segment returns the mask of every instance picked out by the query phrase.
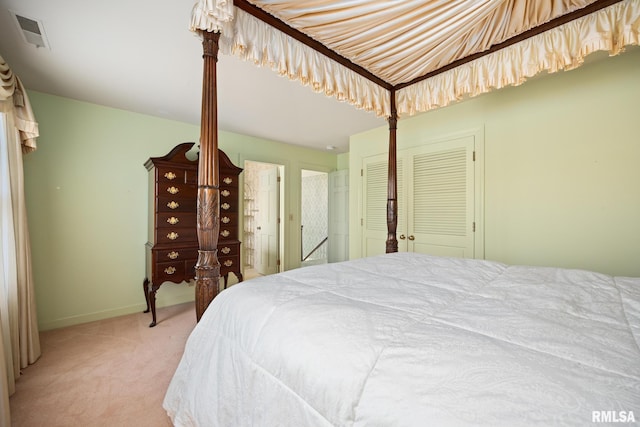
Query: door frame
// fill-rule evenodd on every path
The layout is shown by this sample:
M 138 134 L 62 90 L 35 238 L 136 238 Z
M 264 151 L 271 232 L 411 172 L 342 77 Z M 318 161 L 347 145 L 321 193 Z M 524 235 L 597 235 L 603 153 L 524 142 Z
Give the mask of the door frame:
M 268 159 L 258 159 L 251 157 L 240 155 L 240 163 L 246 171 L 246 162 L 269 164 L 277 167 L 280 181 L 278 187 L 278 198 L 280 222 L 278 228 L 278 255 L 279 263 L 277 267 L 278 272 L 283 271 L 287 269 L 286 262 L 286 257 L 288 253 L 285 242 L 288 232 L 284 216 L 288 200 L 286 189 L 286 178 L 285 174 L 288 166 L 288 162 Z M 241 241 L 245 241 L 245 232 L 244 228 L 245 220 L 245 197 L 242 197 L 241 200 L 241 207 L 240 211 L 241 217 L 239 222 L 243 227 Z M 244 171 L 240 175 L 240 185 L 245 196 L 246 184 Z M 241 250 L 243 267 L 245 265 L 244 250 Z
M 460 130 L 439 133 L 430 137 L 419 137 L 407 138 L 399 131 L 397 152 L 416 148 L 425 145 L 445 142 L 449 140 L 462 138 L 470 136 L 474 138 L 475 155 L 474 170 L 474 213 L 475 223 L 474 246 L 474 258 L 481 259 L 485 258 L 484 189 L 484 164 L 485 154 L 484 125 Z M 355 183 L 355 178 L 359 178 L 359 185 L 352 187 L 353 191 L 350 197 L 350 204 L 355 215 L 351 215 L 350 226 L 350 232 L 353 239 L 350 243 L 350 259 L 364 257 L 363 247 L 365 214 L 364 210 L 365 196 L 363 192 L 365 187 L 363 173 L 365 159 L 382 155 L 388 155 L 388 151 L 382 151 L 383 144 L 377 140 L 373 143 L 365 151 L 351 152 L 350 167 L 357 165 L 357 170 L 351 170 L 350 179 Z M 388 150 L 386 143 L 383 150 Z M 401 132 L 402 126 L 397 129 Z
M 326 232 L 326 236 L 327 241 L 323 243 L 316 241 L 312 243 L 320 243 L 321 246 L 326 244 L 325 251 L 327 255 L 320 263 L 328 263 L 329 231 L 329 173 L 327 172 L 300 168 L 300 198 L 301 238 L 301 265 L 303 266 L 313 264 L 313 261 L 305 261 L 304 256 L 307 255 L 311 255 L 305 253 L 304 243 L 304 226 L 307 225 L 303 222 L 305 215 L 303 203 L 303 192 L 305 189 L 305 172 L 312 176 L 317 175 L 323 175 L 326 181 L 325 192 L 326 201 L 325 210 L 326 223 L 324 225 Z
M 254 267 L 260 275 L 266 275 L 274 274 L 279 272 L 280 260 L 281 235 L 280 230 L 282 213 L 280 203 L 280 169 L 278 165 L 269 164 L 273 167 L 258 170 L 258 175 L 255 204 L 257 215 L 255 223 L 256 226 L 253 232 L 255 243 L 255 263 Z M 270 196 L 263 198 L 265 188 Z M 266 178 L 268 182 L 264 186 L 263 178 Z M 265 212 L 268 219 L 263 219 Z M 266 244 L 267 250 L 263 250 Z M 275 249 L 271 246 L 275 244 Z M 262 256 L 266 254 L 266 259 Z

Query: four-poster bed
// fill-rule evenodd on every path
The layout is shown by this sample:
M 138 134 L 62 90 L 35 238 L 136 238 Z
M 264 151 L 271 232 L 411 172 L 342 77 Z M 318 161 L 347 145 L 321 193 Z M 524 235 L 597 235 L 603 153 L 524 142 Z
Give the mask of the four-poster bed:
M 587 54 L 604 49 L 613 55 L 640 41 L 640 0 L 451 1 L 358 2 L 270 0 L 200 0 L 193 10 L 191 28 L 203 38 L 204 64 L 197 223 L 200 250 L 196 270 L 196 315 L 199 320 L 165 399 L 165 406 L 176 425 L 423 425 L 427 420 L 456 425 L 515 425 L 522 414 L 532 423 L 560 422 L 580 426 L 597 410 L 640 417 L 637 358 L 640 354 L 640 280 L 562 269 L 536 269 L 478 260 L 458 260 L 397 252 L 396 128 L 399 117 L 425 111 L 505 86 L 515 85 L 540 72 L 567 69 L 580 65 Z M 253 61 L 336 98 L 389 119 L 389 141 L 386 256 L 287 272 L 230 288 L 215 299 L 215 310 L 206 310 L 218 293 L 219 267 L 216 251 L 218 218 L 216 62 L 219 51 Z M 388 272 L 403 269 L 402 280 Z M 569 338 L 571 327 L 581 339 Z M 559 324 L 548 323 L 549 316 L 559 319 Z
M 389 122 L 389 161 L 386 252 L 397 251 L 396 133 L 398 118 L 444 106 L 468 96 L 473 96 L 509 85 L 517 85 L 543 71 L 552 72 L 579 67 L 587 55 L 599 50 L 608 51 L 610 55 L 618 54 L 629 44 L 638 44 L 638 16 L 640 5 L 639 0 L 547 0 L 536 2 L 521 0 L 485 1 L 419 1 L 395 2 L 377 1 L 352 3 L 320 0 L 311 2 L 248 0 L 200 0 L 194 6 L 190 28 L 202 37 L 204 64 L 200 148 L 198 187 L 198 230 L 201 252 L 196 268 L 196 311 L 198 320 L 216 294 L 219 275 L 216 252 L 218 203 L 217 188 L 217 90 L 216 69 L 218 52 L 232 54 L 270 68 L 282 75 L 310 86 L 314 90 L 387 118 Z

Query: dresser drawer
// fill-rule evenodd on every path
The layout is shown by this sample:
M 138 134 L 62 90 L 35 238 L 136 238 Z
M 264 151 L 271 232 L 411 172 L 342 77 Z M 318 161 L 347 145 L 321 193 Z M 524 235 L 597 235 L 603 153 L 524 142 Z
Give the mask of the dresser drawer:
M 166 196 L 162 195 L 157 197 L 157 212 L 196 212 L 196 208 L 197 202 L 196 198 L 185 199 L 168 195 Z
M 194 264 L 198 256 L 198 248 L 196 247 L 181 248 L 177 247 L 174 247 L 169 249 L 163 250 L 155 250 L 155 262 L 169 262 L 189 260 L 194 260 Z
M 238 224 L 237 219 L 238 216 L 237 213 L 231 212 L 220 212 L 220 228 L 225 227 L 231 225 Z
M 234 187 L 228 187 L 224 185 L 220 185 L 220 196 L 221 202 L 227 201 L 228 202 L 234 202 L 234 204 L 237 204 L 238 198 L 238 189 Z
M 220 241 L 217 246 L 218 252 L 218 257 L 239 255 L 240 251 L 240 242 L 236 241 L 228 242 Z
M 196 198 L 197 194 L 197 186 L 192 184 L 178 183 L 162 183 L 160 182 L 156 185 L 158 186 L 157 190 L 158 196 L 164 196 L 183 199 L 192 199 Z
M 156 272 L 155 279 L 158 284 L 166 281 L 170 281 L 176 283 L 180 283 L 184 281 L 188 281 L 195 278 L 195 260 L 190 260 L 188 261 L 162 262 L 158 262 L 155 266 Z
M 238 210 L 238 204 L 237 200 L 228 200 L 226 201 L 221 199 L 220 202 L 220 214 L 221 216 L 229 213 L 236 213 Z
M 237 239 L 238 234 L 237 233 L 237 229 L 238 229 L 237 225 L 225 225 L 221 224 L 219 232 L 219 240 L 224 240 Z
M 196 214 L 188 212 L 158 212 L 156 215 L 156 227 L 160 228 L 175 227 L 182 227 L 186 228 L 191 227 L 195 229 L 196 227 Z
M 189 184 L 193 184 L 197 189 L 198 175 L 198 170 L 196 169 L 185 170 L 185 183 Z
M 180 227 L 184 228 L 191 227 L 195 229 L 197 226 L 197 219 L 195 213 L 180 212 L 158 212 L 156 215 L 156 227 L 165 229 L 170 228 Z M 237 223 L 237 213 L 221 212 L 220 215 L 220 227 L 226 227 Z
M 221 189 L 225 187 L 236 188 L 238 187 L 238 182 L 239 178 L 237 175 L 233 175 L 225 172 L 226 171 L 220 171 L 219 186 Z
M 163 244 L 182 245 L 194 242 L 197 244 L 197 229 L 192 227 L 188 228 L 171 227 L 169 228 L 158 228 L 156 232 L 156 244 L 163 245 Z
M 219 257 L 220 269 L 220 274 L 223 275 L 227 274 L 230 272 L 235 272 L 240 270 L 239 263 L 240 258 L 238 254 L 234 256 L 223 256 Z
M 183 185 L 186 183 L 186 179 L 187 169 L 177 165 L 175 166 L 156 166 L 156 182 L 160 185 Z

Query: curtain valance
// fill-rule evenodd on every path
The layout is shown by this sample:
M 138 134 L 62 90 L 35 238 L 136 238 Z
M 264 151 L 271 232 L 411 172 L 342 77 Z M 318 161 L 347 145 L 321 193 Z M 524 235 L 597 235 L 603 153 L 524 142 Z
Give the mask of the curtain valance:
M 509 85 L 518 85 L 538 73 L 570 69 L 581 65 L 587 55 L 598 50 L 605 50 L 614 55 L 621 52 L 625 45 L 640 44 L 640 0 L 625 0 L 591 14 L 419 82 L 397 90 L 396 104 L 399 115 L 411 115 L 447 105 L 466 96 L 474 96 Z M 412 41 L 407 45 L 398 45 L 386 53 L 375 47 L 375 38 L 388 37 L 388 32 L 377 31 L 382 24 L 383 9 L 405 9 L 411 2 L 355 2 L 338 9 L 334 2 L 315 1 L 313 12 L 295 10 L 294 1 L 282 1 L 265 5 L 304 27 L 325 36 L 327 23 L 339 25 L 341 20 L 359 23 L 351 32 L 368 31 L 366 49 L 349 53 L 359 59 L 375 58 L 389 68 L 405 65 L 409 58 L 419 58 L 420 44 L 432 44 L 436 62 L 441 65 L 448 50 L 470 50 L 464 55 L 483 50 L 514 35 L 558 16 L 588 5 L 592 1 L 584 0 L 533 3 L 516 0 L 497 2 L 438 1 L 429 3 L 429 16 L 437 16 L 440 30 L 427 37 L 398 33 L 394 37 Z M 199 0 L 193 8 L 190 30 L 221 31 L 220 46 L 221 51 L 272 69 L 281 75 L 299 81 L 315 90 L 381 116 L 390 116 L 389 91 L 264 22 L 233 6 L 233 0 Z M 330 49 L 354 36 L 345 31 L 344 38 L 330 37 Z M 474 27 L 494 29 L 482 34 L 468 33 Z M 450 35 L 448 28 L 458 21 L 459 31 Z M 470 39 L 452 47 L 450 41 L 465 37 Z M 385 77 L 392 85 L 398 82 L 398 77 Z M 385 75 L 371 63 L 373 74 Z M 474 9 L 474 14 L 466 13 Z
M 612 56 L 621 53 L 626 45 L 640 45 L 640 0 L 621 2 L 490 54 L 397 91 L 398 115 L 411 115 L 445 106 L 466 96 L 474 96 L 510 85 L 520 85 L 528 78 L 545 71 L 550 73 L 577 68 L 583 63 L 586 56 L 600 50 L 606 51 Z
M 235 8 L 233 13 L 229 16 L 227 7 L 228 3 L 212 12 L 205 12 L 207 0 L 203 0 L 195 5 L 190 28 L 193 31 L 215 28 L 221 32 L 219 46 L 222 53 L 235 55 L 244 60 L 252 62 L 259 66 L 267 67 L 278 73 L 311 88 L 315 91 L 351 104 L 360 109 L 373 112 L 380 117 L 390 115 L 389 91 L 284 33 L 239 9 Z
M 22 151 L 27 152 L 33 151 L 37 148 L 36 139 L 39 135 L 38 126 L 33 113 L 26 91 L 19 78 L 13 73 L 8 65 L 0 55 L 0 104 L 4 104 L 3 111 L 9 108 L 13 108 L 15 112 L 15 125 L 19 132 L 21 141 Z M 9 105 L 5 104 L 10 101 Z

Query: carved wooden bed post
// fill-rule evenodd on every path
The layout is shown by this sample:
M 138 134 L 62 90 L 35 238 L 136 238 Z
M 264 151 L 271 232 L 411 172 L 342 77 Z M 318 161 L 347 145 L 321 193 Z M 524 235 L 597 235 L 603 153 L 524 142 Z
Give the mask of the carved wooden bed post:
M 218 48 L 219 32 L 200 31 L 203 42 L 203 59 L 204 63 L 203 78 L 201 123 L 197 197 L 197 233 L 199 245 L 198 259 L 195 267 L 196 273 L 195 297 L 196 315 L 198 322 L 212 300 L 217 295 L 220 275 L 220 266 L 217 256 L 217 248 L 219 228 L 219 179 L 217 113 L 217 83 L 216 72 Z
M 390 99 L 391 113 L 388 119 L 389 125 L 388 182 L 387 219 L 388 236 L 386 242 L 386 253 L 398 252 L 398 243 L 396 235 L 398 216 L 397 193 L 397 177 L 396 154 L 396 141 L 397 119 L 397 114 L 395 98 L 395 90 L 390 90 Z

